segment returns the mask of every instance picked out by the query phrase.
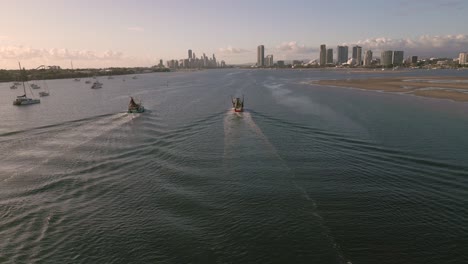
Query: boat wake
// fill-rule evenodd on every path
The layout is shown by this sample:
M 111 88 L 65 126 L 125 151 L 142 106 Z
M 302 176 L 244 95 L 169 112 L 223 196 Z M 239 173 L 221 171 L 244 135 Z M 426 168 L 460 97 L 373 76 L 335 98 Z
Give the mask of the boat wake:
M 116 128 L 120 127 L 125 124 L 140 116 L 139 114 L 116 113 L 115 114 L 80 120 L 67 122 L 42 128 L 23 131 L 14 134 L 15 139 L 2 141 L 2 154 L 0 156 L 2 163 L 0 182 L 6 182 L 19 176 L 27 174 L 44 165 L 51 160 L 60 156 L 103 135 Z
M 242 125 L 245 125 L 245 128 L 252 132 L 264 147 L 268 154 L 272 155 L 277 162 L 278 166 L 284 170 L 284 174 L 290 177 L 290 181 L 295 189 L 299 191 L 302 198 L 306 200 L 313 214 L 319 221 L 319 225 L 322 232 L 336 252 L 339 263 L 352 263 L 345 258 L 341 248 L 325 223 L 323 218 L 317 211 L 317 207 L 316 202 L 312 199 L 304 188 L 297 181 L 294 171 L 288 166 L 286 161 L 281 156 L 276 148 L 256 123 L 252 116 L 253 112 L 245 111 L 241 113 L 236 113 L 231 110 L 226 113 L 224 120 L 224 131 L 225 141 L 224 160 L 232 159 L 233 154 L 239 146 L 243 136 L 248 136 L 242 129 Z M 259 149 L 258 145 L 249 147 Z M 254 157 L 260 159 L 262 157 Z

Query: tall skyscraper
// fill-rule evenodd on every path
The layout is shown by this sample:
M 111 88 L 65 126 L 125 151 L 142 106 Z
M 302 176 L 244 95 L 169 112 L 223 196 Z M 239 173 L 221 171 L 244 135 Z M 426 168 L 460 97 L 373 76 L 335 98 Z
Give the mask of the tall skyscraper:
M 192 59 L 192 51 L 190 48 L 188 51 L 188 58 L 191 59 Z
M 404 58 L 404 52 L 402 51 L 393 51 L 393 55 L 392 62 L 393 66 L 398 66 L 403 64 Z
M 325 66 L 326 64 L 326 45 L 324 44 L 323 43 L 320 47 L 320 66 Z
M 364 66 L 370 66 L 372 62 L 372 60 L 373 54 L 371 50 L 367 50 L 364 57 Z
M 264 59 L 264 45 L 259 45 L 257 48 L 257 65 L 258 67 L 262 67 L 265 66 Z
M 357 65 L 361 65 L 362 59 L 362 47 L 358 46 L 354 46 L 352 52 L 352 58 L 355 60 L 356 64 Z
M 337 46 L 337 64 L 340 65 L 347 62 L 348 58 L 348 46 Z
M 383 51 L 381 54 L 381 65 L 385 67 L 391 66 L 391 65 L 393 61 L 393 51 L 389 50 L 387 51 Z
M 459 64 L 462 65 L 467 65 L 468 63 L 468 53 L 464 52 L 460 53 L 459 54 Z
M 267 55 L 265 59 L 265 65 L 266 67 L 270 67 L 274 66 L 273 57 L 273 55 Z
M 327 49 L 326 58 L 327 56 L 326 61 L 326 63 L 329 64 L 333 64 L 333 49 Z

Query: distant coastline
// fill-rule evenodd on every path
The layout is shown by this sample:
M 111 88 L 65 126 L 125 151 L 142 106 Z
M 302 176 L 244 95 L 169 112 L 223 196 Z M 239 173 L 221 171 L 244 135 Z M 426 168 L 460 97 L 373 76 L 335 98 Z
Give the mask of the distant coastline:
M 357 79 L 333 80 L 322 80 L 309 82 L 310 85 L 318 85 L 349 88 L 354 88 L 375 91 L 382 91 L 390 93 L 407 94 L 432 98 L 445 99 L 462 102 L 468 102 L 468 77 L 444 77 L 423 76 L 419 77 L 393 77 Z
M 171 70 L 167 68 L 151 67 L 152 68 L 137 67 L 135 68 L 117 68 L 95 69 L 78 69 L 74 70 L 70 69 L 34 69 L 26 70 L 27 80 L 40 80 L 61 79 L 84 78 L 88 78 L 96 76 L 106 76 L 123 75 L 138 74 L 158 72 L 170 72 Z M 20 75 L 19 70 L 0 70 L 0 82 L 8 82 L 21 81 L 19 77 Z

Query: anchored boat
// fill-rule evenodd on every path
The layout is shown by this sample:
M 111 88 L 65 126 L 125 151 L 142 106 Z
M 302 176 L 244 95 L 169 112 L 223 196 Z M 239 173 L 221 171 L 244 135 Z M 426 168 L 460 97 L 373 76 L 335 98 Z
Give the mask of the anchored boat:
M 21 66 L 19 62 L 20 73 L 22 76 L 22 83 L 24 94 L 21 96 L 17 96 L 17 98 L 13 101 L 13 105 L 17 105 L 18 106 L 23 105 L 27 105 L 40 103 L 40 99 L 28 98 L 26 94 L 26 90 L 25 86 L 24 81 L 26 78 L 26 74 L 24 69 L 21 69 Z M 32 91 L 31 89 L 31 93 L 32 95 Z

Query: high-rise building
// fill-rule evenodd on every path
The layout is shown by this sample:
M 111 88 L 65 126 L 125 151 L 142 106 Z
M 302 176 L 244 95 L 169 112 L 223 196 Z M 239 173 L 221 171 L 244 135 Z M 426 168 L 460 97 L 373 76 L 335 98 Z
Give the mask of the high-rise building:
M 285 65 L 285 64 L 284 60 L 278 60 L 277 63 L 278 67 L 284 67 Z
M 333 49 L 327 49 L 326 58 L 326 63 L 329 64 L 333 64 Z
M 353 49 L 352 53 L 352 57 L 355 61 L 357 63 L 355 64 L 360 66 L 362 62 L 362 47 L 358 46 L 354 46 Z
M 418 60 L 418 56 L 412 56 L 411 59 L 411 64 L 417 64 Z
M 404 58 L 404 52 L 402 51 L 393 51 L 393 55 L 392 62 L 393 66 L 398 66 L 403 64 Z
M 191 59 L 192 59 L 192 51 L 190 48 L 188 51 L 188 58 Z
M 464 52 L 460 53 L 459 54 L 459 64 L 462 65 L 467 65 L 468 63 L 468 53 Z
M 273 57 L 273 55 L 267 55 L 265 59 L 265 65 L 266 67 L 270 67 L 274 66 Z
M 387 51 L 383 51 L 381 54 L 381 65 L 385 67 L 391 66 L 392 65 L 393 55 L 393 51 L 389 50 Z
M 323 43 L 320 47 L 320 66 L 325 66 L 326 64 L 326 45 L 324 44 Z
M 367 50 L 364 57 L 364 66 L 371 66 L 372 62 L 372 60 L 373 54 L 371 50 Z
M 347 62 L 348 58 L 348 46 L 337 46 L 337 64 L 340 65 Z
M 263 67 L 265 65 L 264 60 L 264 45 L 259 45 L 257 48 L 257 66 L 259 67 Z

